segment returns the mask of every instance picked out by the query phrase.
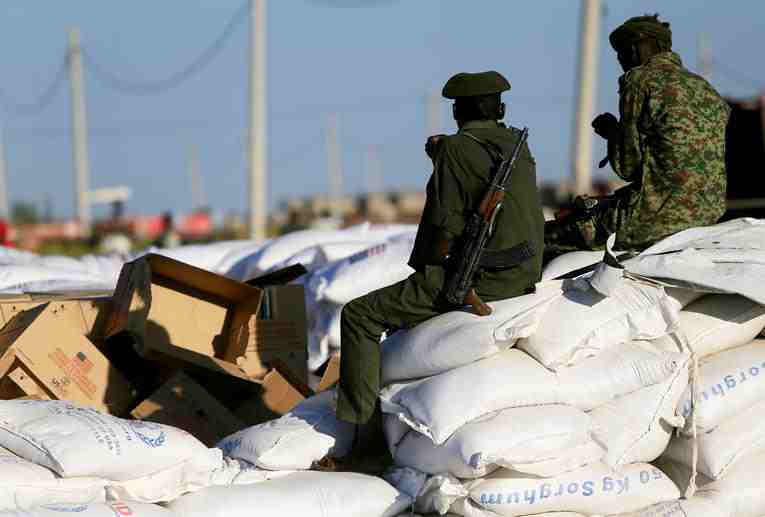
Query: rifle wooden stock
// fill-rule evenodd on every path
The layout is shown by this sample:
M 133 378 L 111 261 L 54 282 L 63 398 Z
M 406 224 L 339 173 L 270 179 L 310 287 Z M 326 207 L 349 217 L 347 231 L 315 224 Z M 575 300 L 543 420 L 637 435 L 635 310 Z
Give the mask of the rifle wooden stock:
M 486 316 L 491 315 L 493 311 L 492 308 L 480 299 L 475 291 L 476 290 L 472 288 L 468 290 L 465 300 L 465 305 L 470 305 L 477 314 L 481 316 Z

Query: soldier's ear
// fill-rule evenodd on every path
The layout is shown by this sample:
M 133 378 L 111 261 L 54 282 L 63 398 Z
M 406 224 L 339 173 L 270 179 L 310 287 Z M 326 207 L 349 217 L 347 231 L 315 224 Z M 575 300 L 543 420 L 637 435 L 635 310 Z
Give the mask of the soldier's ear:
M 505 118 L 506 110 L 506 106 L 504 102 L 501 102 L 499 106 L 499 115 L 498 119 L 501 120 Z
M 455 121 L 458 120 L 457 115 L 457 107 L 456 102 L 452 104 L 452 114 Z

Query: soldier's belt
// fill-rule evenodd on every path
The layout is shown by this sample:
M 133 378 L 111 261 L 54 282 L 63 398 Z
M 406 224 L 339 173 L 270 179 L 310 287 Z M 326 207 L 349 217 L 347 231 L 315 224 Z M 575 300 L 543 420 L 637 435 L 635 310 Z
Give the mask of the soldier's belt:
M 479 261 L 479 267 L 486 269 L 506 269 L 518 266 L 536 255 L 535 250 L 528 241 L 524 241 L 512 247 L 496 250 L 484 249 L 481 254 Z

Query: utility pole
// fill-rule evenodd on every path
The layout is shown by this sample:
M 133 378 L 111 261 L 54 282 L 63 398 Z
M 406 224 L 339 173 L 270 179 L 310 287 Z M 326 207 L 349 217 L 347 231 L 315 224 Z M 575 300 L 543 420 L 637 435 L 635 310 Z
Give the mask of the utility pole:
M 2 131 L 2 127 L 0 127 L 0 217 L 8 221 L 10 217 L 8 198 L 6 176 L 6 166 L 4 148 L 4 141 Z
M 248 149 L 249 189 L 249 230 L 251 239 L 261 241 L 266 238 L 267 210 L 267 175 L 266 166 L 267 162 L 266 123 L 266 0 L 250 0 L 250 73 L 249 94 L 250 122 Z
M 439 91 L 434 89 L 428 92 L 425 99 L 426 107 L 426 125 L 427 133 L 426 137 L 441 133 L 442 129 L 440 98 Z
M 593 118 L 596 98 L 600 26 L 601 20 L 601 0 L 581 0 L 581 15 L 579 49 L 579 57 L 577 78 L 578 90 L 578 99 L 574 130 L 574 144 L 572 148 L 572 158 L 575 194 L 583 194 L 589 192 L 591 187 L 592 149 L 593 132 L 591 126 L 591 122 Z
M 712 55 L 709 35 L 706 33 L 699 33 L 697 41 L 697 69 L 700 75 L 705 78 L 709 82 L 711 82 L 712 76 Z
M 205 195 L 203 190 L 200 166 L 199 150 L 198 146 L 191 144 L 188 149 L 189 154 L 188 159 L 188 170 L 191 190 L 193 210 L 198 210 L 204 208 L 206 205 Z
M 341 215 L 340 210 L 339 203 L 343 193 L 343 176 L 341 152 L 338 137 L 338 117 L 336 113 L 329 114 L 326 140 L 327 152 L 328 192 L 329 207 L 333 216 L 339 217 Z
M 71 89 L 71 99 L 73 140 L 73 155 L 75 174 L 75 200 L 78 220 L 85 236 L 89 236 L 91 223 L 89 202 L 88 198 L 89 182 L 88 133 L 80 41 L 80 33 L 78 28 L 72 28 L 69 32 L 69 47 L 68 60 Z

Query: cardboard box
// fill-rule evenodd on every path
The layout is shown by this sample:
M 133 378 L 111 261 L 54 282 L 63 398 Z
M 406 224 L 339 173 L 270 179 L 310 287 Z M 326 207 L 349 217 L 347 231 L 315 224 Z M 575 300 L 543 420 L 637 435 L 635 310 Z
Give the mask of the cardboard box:
M 226 361 L 238 363 L 252 376 L 262 376 L 276 360 L 282 361 L 303 383 L 307 381 L 307 323 L 304 288 L 298 285 L 268 287 L 263 290 L 262 301 L 256 318 L 251 318 L 246 328 L 242 329 L 242 336 L 240 340 L 229 347 L 223 357 Z
M 263 377 L 261 392 L 254 397 L 244 400 L 236 409 L 235 414 L 248 425 L 255 425 L 272 419 L 285 414 L 311 394 L 290 383 L 285 375 L 277 370 L 272 370 Z
M 300 378 L 307 378 L 306 364 L 307 360 L 305 305 L 301 286 L 282 286 L 259 289 L 160 255 L 150 254 L 123 266 L 114 297 L 114 310 L 105 335 L 113 336 L 126 330 L 135 337 L 140 354 L 149 357 L 172 346 L 226 361 L 234 365 L 239 357 L 249 356 L 247 362 L 250 375 L 258 377 L 265 375 L 272 360 L 281 358 Z
M 84 299 L 69 299 L 65 296 L 53 296 L 43 295 L 39 296 L 21 295 L 17 296 L 0 298 L 0 325 L 4 325 L 20 312 L 44 305 L 48 303 L 53 311 L 63 313 L 65 317 L 74 327 L 92 340 L 97 341 L 104 339 L 106 322 L 112 311 L 112 301 L 110 296 L 101 296 Z
M 214 397 L 227 407 L 234 410 L 235 415 L 248 425 L 254 425 L 275 418 L 286 413 L 312 393 L 306 386 L 295 379 L 277 363 L 277 368 L 271 370 L 260 378 L 249 377 L 237 366 L 213 357 L 170 345 L 159 351 L 155 351 L 154 359 L 165 366 L 184 370 L 188 374 Z
M 189 432 L 211 448 L 222 439 L 244 428 L 245 424 L 232 414 L 230 410 L 208 393 L 205 389 L 183 372 L 178 372 L 153 394 L 134 409 L 131 414 L 134 418 L 174 426 Z
M 328 362 L 316 391 L 318 393 L 331 388 L 339 381 L 340 369 L 340 356 L 337 354 L 333 354 Z
M 91 342 L 72 326 L 67 311 L 57 311 L 48 304 L 44 304 L 15 315 L 0 331 L 0 398 L 6 399 L 28 396 L 64 400 L 91 407 L 117 415 L 125 414 L 134 397 L 132 387 Z

